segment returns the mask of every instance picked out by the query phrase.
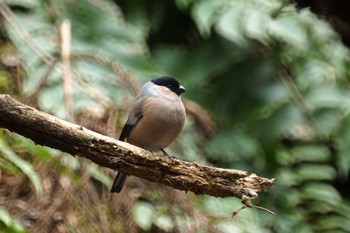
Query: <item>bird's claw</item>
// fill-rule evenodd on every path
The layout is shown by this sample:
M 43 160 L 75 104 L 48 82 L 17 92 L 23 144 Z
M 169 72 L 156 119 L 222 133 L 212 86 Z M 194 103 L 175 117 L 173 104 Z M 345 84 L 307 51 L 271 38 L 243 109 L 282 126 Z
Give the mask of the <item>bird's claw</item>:
M 164 153 L 162 154 L 165 155 L 169 157 L 171 159 L 176 159 L 176 157 L 169 154 L 163 149 L 160 150 Z

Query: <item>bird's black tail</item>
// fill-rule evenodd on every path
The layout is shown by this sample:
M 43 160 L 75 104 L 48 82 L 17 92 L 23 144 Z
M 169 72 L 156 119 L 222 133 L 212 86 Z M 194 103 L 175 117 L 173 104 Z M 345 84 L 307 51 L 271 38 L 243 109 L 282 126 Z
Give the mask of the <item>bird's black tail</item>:
M 117 193 L 121 192 L 122 189 L 124 184 L 127 177 L 127 175 L 120 172 L 119 171 L 113 183 L 111 190 L 112 193 L 116 192 Z

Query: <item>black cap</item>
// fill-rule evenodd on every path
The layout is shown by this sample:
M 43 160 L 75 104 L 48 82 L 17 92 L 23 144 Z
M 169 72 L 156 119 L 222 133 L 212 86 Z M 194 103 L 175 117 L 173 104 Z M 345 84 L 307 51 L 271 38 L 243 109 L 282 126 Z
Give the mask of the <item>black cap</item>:
M 182 86 L 180 84 L 175 78 L 168 76 L 164 76 L 157 78 L 150 81 L 154 83 L 155 84 L 160 86 L 164 86 L 168 88 L 172 91 L 178 95 L 180 95 L 185 92 L 185 88 Z

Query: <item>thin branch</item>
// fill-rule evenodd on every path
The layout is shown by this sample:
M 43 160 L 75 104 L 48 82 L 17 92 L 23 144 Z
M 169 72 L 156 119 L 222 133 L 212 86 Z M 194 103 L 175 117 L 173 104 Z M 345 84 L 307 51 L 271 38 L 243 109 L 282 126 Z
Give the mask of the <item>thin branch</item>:
M 194 162 L 188 162 L 170 158 L 166 156 L 159 156 L 135 146 L 94 132 L 75 124 L 73 124 L 37 110 L 16 101 L 8 95 L 0 95 L 0 127 L 6 128 L 11 131 L 15 132 L 33 140 L 35 143 L 55 148 L 68 153 L 84 157 L 101 166 L 118 170 L 127 174 L 139 177 L 153 182 L 157 182 L 181 190 L 194 192 L 196 194 L 205 194 L 218 197 L 225 197 L 234 196 L 238 198 L 248 197 L 253 198 L 258 196 L 258 193 L 265 190 L 274 184 L 274 179 L 263 178 L 245 171 L 217 168 L 198 164 Z
M 62 74 L 65 100 L 65 104 L 67 113 L 67 119 L 72 122 L 75 122 L 74 115 L 74 103 L 72 85 L 73 85 L 72 74 L 71 63 L 70 59 L 71 47 L 71 24 L 69 20 L 65 20 L 62 24 L 60 28 L 61 40 L 61 55 L 63 66 L 63 76 Z
M 54 61 L 53 59 L 50 65 L 49 63 L 47 68 L 41 76 L 35 88 L 30 92 L 26 94 L 27 101 L 25 102 L 29 103 L 33 103 L 37 102 L 37 99 L 40 92 L 47 84 L 47 81 L 50 75 L 54 69 L 58 62 L 58 61 L 56 58 Z

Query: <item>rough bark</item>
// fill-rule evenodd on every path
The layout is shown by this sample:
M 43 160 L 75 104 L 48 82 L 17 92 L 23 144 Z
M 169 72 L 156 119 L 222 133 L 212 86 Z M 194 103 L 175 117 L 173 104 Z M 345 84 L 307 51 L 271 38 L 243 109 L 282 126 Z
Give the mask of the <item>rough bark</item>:
M 274 179 L 263 178 L 245 171 L 217 168 L 177 159 L 172 159 L 166 156 L 159 156 L 132 145 L 97 133 L 75 124 L 73 124 L 20 103 L 16 101 L 8 95 L 0 95 L 0 126 L 11 131 L 29 138 L 38 144 L 61 150 L 70 154 L 84 157 L 101 166 L 113 169 L 154 182 L 157 182 L 181 190 L 190 191 L 196 194 L 205 194 L 218 197 L 227 197 L 234 196 L 241 199 L 245 197 L 253 198 L 257 197 L 258 193 L 265 190 L 274 184 Z

